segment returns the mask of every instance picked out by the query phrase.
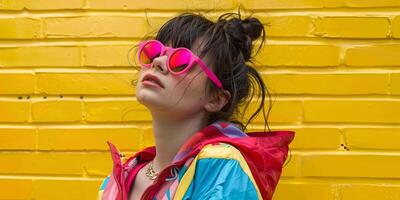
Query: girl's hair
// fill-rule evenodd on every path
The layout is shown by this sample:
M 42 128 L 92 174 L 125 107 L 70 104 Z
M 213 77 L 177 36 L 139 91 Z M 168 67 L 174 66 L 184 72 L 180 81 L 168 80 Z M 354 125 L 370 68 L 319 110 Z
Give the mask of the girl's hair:
M 231 97 L 225 106 L 218 112 L 210 113 L 208 117 L 208 125 L 218 120 L 226 120 L 236 124 L 244 131 L 246 131 L 247 125 L 262 111 L 264 119 L 264 132 L 266 124 L 270 130 L 265 114 L 264 103 L 266 94 L 268 94 L 270 102 L 269 105 L 268 116 L 272 105 L 270 94 L 260 75 L 253 66 L 255 66 L 253 59 L 263 46 L 265 38 L 265 32 L 264 25 L 256 18 L 250 16 L 244 19 L 241 18 L 240 9 L 238 13 L 227 13 L 223 14 L 214 22 L 208 19 L 201 14 L 187 13 L 182 13 L 166 22 L 158 31 L 155 38 L 165 44 L 169 43 L 173 48 L 182 47 L 192 49 L 194 42 L 197 40 L 201 41 L 202 48 L 198 56 L 201 58 L 207 57 L 207 66 L 211 67 L 213 71 L 221 81 L 224 89 L 230 91 Z M 245 125 L 240 122 L 244 119 L 244 115 L 255 94 L 257 94 L 257 101 L 261 100 L 257 108 Z M 220 92 L 218 88 L 207 78 L 207 87 L 211 93 Z M 256 53 L 252 56 L 253 42 L 258 39 L 261 39 L 260 45 Z M 239 109 L 241 105 L 245 105 L 242 113 Z

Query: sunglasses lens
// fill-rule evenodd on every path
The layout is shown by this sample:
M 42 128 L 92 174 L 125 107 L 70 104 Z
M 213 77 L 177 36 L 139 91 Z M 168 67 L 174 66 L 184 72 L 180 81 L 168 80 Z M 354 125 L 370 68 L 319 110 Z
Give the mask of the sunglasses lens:
M 139 58 L 141 63 L 145 64 L 149 64 L 152 63 L 153 59 L 159 56 L 161 52 L 161 45 L 155 42 L 148 42 L 148 43 L 144 45 L 142 49 L 139 53 Z
M 169 63 L 169 65 L 170 69 L 174 72 L 180 72 L 184 70 L 189 64 L 191 56 L 191 53 L 188 51 L 184 49 L 180 49 L 176 51 L 170 56 Z

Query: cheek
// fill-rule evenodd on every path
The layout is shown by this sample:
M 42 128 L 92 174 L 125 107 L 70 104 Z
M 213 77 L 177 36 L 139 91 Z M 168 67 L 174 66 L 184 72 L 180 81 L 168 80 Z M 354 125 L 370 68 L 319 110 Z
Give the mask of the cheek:
M 144 71 L 142 68 L 138 73 L 135 81 L 136 83 L 135 87 L 136 91 L 139 89 L 140 81 L 141 80 L 144 73 Z
M 180 79 L 177 79 L 176 84 L 176 89 L 174 93 L 177 94 L 177 98 L 183 98 L 180 102 L 194 105 L 199 104 L 203 105 L 205 98 L 205 90 L 206 82 L 207 78 L 203 76 L 203 74 L 196 72 L 197 73 L 192 73 L 187 75 L 187 76 Z

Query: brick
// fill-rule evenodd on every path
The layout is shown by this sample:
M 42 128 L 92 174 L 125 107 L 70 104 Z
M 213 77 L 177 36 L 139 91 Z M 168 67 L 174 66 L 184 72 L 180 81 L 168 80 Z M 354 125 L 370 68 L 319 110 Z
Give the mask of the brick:
M 106 152 L 102 152 L 86 153 L 84 157 L 84 161 L 85 175 L 92 176 L 96 176 L 96 177 L 100 176 L 104 177 L 111 174 L 113 167 L 113 163 L 110 152 L 108 151 Z M 123 150 L 116 144 L 117 148 L 125 155 L 125 160 L 122 162 L 125 162 L 131 157 L 135 155 L 138 151 L 127 151 Z
M 301 170 L 300 172 L 301 166 L 301 156 L 297 153 L 292 151 L 292 150 L 290 147 L 288 154 L 288 155 L 283 166 L 281 176 L 286 178 L 287 177 L 299 177 L 301 174 Z
M 245 9 L 254 10 L 264 10 L 285 9 L 293 9 L 314 8 L 337 8 L 345 6 L 343 0 L 330 1 L 310 0 L 298 0 L 294 3 L 293 1 L 289 0 L 240 0 L 241 4 Z
M 398 169 L 399 155 L 394 154 L 370 152 L 350 152 L 352 150 L 341 153 L 337 152 L 333 153 L 327 153 L 323 152 L 319 153 L 311 153 L 302 156 L 302 175 L 306 177 L 344 177 L 348 178 L 351 177 L 374 178 L 400 178 L 400 173 Z
M 261 66 L 268 66 L 272 67 L 281 66 L 298 67 L 302 66 L 309 67 L 336 66 L 338 66 L 340 62 L 340 48 L 336 46 L 324 45 L 277 45 L 273 44 L 275 45 L 264 46 L 255 59 L 256 63 L 260 63 Z
M 160 28 L 164 24 L 169 20 L 178 15 L 177 13 L 168 12 L 158 13 L 150 12 L 146 14 L 147 28 L 148 28 L 147 33 L 150 36 L 156 37 L 155 36 Z M 204 13 L 205 16 L 210 19 L 214 16 L 210 13 L 210 15 Z
M 32 106 L 32 120 L 35 122 L 77 122 L 81 121 L 82 116 L 81 115 L 81 102 L 78 100 L 52 100 L 34 100 Z
M 85 173 L 90 176 L 107 176 L 107 175 L 111 174 L 113 167 L 113 163 L 110 152 L 106 152 L 104 153 L 86 153 L 84 159 Z M 117 148 L 123 153 L 125 153 L 125 152 L 120 149 L 118 145 L 117 144 Z M 127 156 L 126 154 L 124 155 Z
M 215 0 L 191 0 L 171 1 L 166 4 L 165 1 L 161 0 L 138 1 L 120 0 L 116 0 L 112 2 L 105 0 L 88 0 L 89 9 L 107 9 L 105 10 L 113 9 L 136 10 L 150 9 L 159 10 L 185 10 L 183 11 L 192 10 L 220 10 L 233 9 L 238 6 L 235 0 L 227 0 L 223 1 Z
M 317 17 L 314 22 L 315 29 L 314 29 L 312 34 L 316 36 L 322 37 L 335 38 L 386 38 L 390 37 L 389 31 L 390 23 L 389 18 L 383 17 L 339 17 L 337 16 L 333 17 L 330 16 L 326 17 Z
M 350 179 L 350 181 L 336 179 L 331 181 L 322 179 L 308 181 L 292 179 L 288 180 L 281 180 L 278 184 L 273 199 L 280 200 L 296 198 L 303 199 L 320 199 L 333 200 L 339 198 L 345 200 L 377 199 L 383 199 L 387 200 L 392 199 L 398 199 L 399 193 L 399 184 L 390 184 L 386 181 L 382 180 L 371 182 L 360 182 Z
M 262 10 L 285 9 L 314 9 L 337 8 L 341 8 L 345 7 L 354 8 L 382 7 L 391 7 L 400 6 L 399 1 L 395 0 L 374 1 L 356 0 L 339 0 L 331 1 L 309 0 L 298 0 L 294 3 L 293 1 L 289 0 L 241 0 L 239 1 L 245 9 L 258 10 Z
M 79 153 L 46 153 L 24 152 L 3 152 L 0 156 L 0 163 L 3 163 L 0 166 L 0 171 L 4 174 L 14 175 L 31 174 L 61 175 L 83 175 L 83 154 Z M 14 162 L 9 162 L 12 160 Z
M 87 113 L 86 120 L 89 122 L 121 122 L 123 123 L 131 121 L 142 122 L 147 122 L 151 121 L 151 115 L 145 106 L 141 104 L 135 100 L 111 100 L 107 101 L 101 100 L 96 101 L 85 101 L 86 115 Z
M 268 96 L 267 96 L 264 103 L 265 115 L 267 117 L 268 122 L 296 122 L 301 121 L 302 115 L 302 105 L 301 101 L 289 100 L 290 101 L 284 100 L 278 100 L 273 103 L 269 116 L 268 117 L 269 101 Z M 260 99 L 259 102 L 253 101 L 249 104 L 244 116 L 244 120 L 247 124 L 247 122 L 256 110 L 259 105 L 261 101 Z M 257 116 L 253 118 L 252 123 L 263 123 L 265 122 L 263 114 L 261 110 Z M 245 109 L 245 105 L 238 107 L 241 113 Z
M 395 16 L 392 22 L 392 34 L 393 38 L 400 38 L 400 16 L 396 16 L 396 18 Z
M 33 46 L 29 47 L 25 46 L 15 47 L 0 48 L 0 66 L 3 67 L 52 67 L 56 66 L 67 67 L 79 67 L 81 64 L 81 55 L 79 47 L 67 46 Z
M 131 82 L 137 79 L 136 72 L 107 72 L 105 71 L 101 73 L 87 72 L 71 72 L 65 73 L 43 72 L 37 72 L 37 92 L 47 94 L 62 94 L 93 95 L 116 94 L 135 95 L 135 88 Z
M 400 45 L 392 44 L 394 45 L 375 45 L 357 46 L 347 49 L 345 57 L 345 65 L 358 67 L 373 66 L 385 67 L 386 66 L 398 66 L 400 62 Z
M 0 178 L 0 188 L 2 188 L 0 191 L 0 195 L 1 199 L 32 199 L 34 190 L 33 189 L 33 181 L 30 179 L 20 179 L 4 178 Z
M 33 73 L 16 73 L 12 72 L 4 71 L 6 73 L 1 73 L 0 76 L 0 94 L 30 94 L 34 93 L 35 83 L 34 77 Z
M 257 17 L 262 23 L 269 24 L 264 27 L 266 31 L 266 35 L 269 37 L 303 37 L 308 36 L 311 31 L 312 27 L 311 18 L 308 16 L 265 16 L 261 15 L 261 16 L 254 15 L 254 17 Z
M 4 18 L 0 19 L 0 28 L 1 26 L 2 30 L 0 33 L 0 38 L 3 39 L 36 39 L 41 37 L 41 24 L 40 20 L 32 18 Z
M 338 149 L 340 146 L 341 141 L 340 140 L 340 130 L 333 128 L 302 128 L 296 130 L 295 137 L 290 146 L 293 149 Z
M 340 138 L 340 130 L 335 128 L 294 128 L 296 129 L 290 128 L 284 128 L 282 129 L 270 127 L 271 131 L 278 130 L 290 130 L 295 132 L 295 136 L 294 140 L 290 144 L 290 149 L 338 149 L 341 143 Z M 264 131 L 264 125 L 258 126 L 248 126 L 247 131 L 252 132 Z M 268 131 L 268 128 L 265 129 Z M 312 138 L 312 140 L 309 139 Z M 250 134 L 252 133 L 247 133 Z
M 400 2 L 397 0 L 393 0 L 375 1 L 355 0 L 346 0 L 345 2 L 347 7 L 361 8 L 374 7 L 393 7 L 400 6 Z
M 44 18 L 45 28 L 44 37 L 49 38 L 90 38 L 94 37 L 99 38 L 122 38 L 133 37 L 140 38 L 144 36 L 147 28 L 146 25 L 145 17 L 129 17 L 107 16 L 93 16 L 83 17 L 77 16 L 79 17 L 67 17 L 59 18 L 61 17 Z
M 82 127 L 81 126 L 68 128 L 62 127 L 60 128 L 54 127 L 42 127 L 38 128 L 38 149 L 43 150 L 102 150 L 109 151 L 109 148 L 106 142 L 108 140 L 118 147 L 121 150 L 127 150 L 136 151 L 142 148 L 143 129 L 139 127 Z M 75 141 L 86 141 L 82 143 L 78 143 Z
M 304 100 L 304 122 L 341 122 L 345 123 L 349 122 L 372 123 L 399 123 L 400 119 L 398 113 L 400 113 L 400 102 L 396 101 L 384 100 Z
M 36 149 L 36 130 L 37 129 L 28 127 L 26 128 L 20 128 L 14 127 L 12 128 L 0 128 L 0 149 L 5 150 L 31 150 Z
M 400 94 L 400 73 L 392 73 L 394 74 L 390 74 L 389 92 L 391 94 L 396 95 Z
M 385 150 L 400 149 L 399 142 L 400 144 L 400 139 L 399 128 L 372 128 L 344 128 L 345 141 L 347 145 L 350 149 L 380 149 Z
M 311 73 L 303 74 L 280 74 L 274 73 L 272 74 L 262 73 L 262 77 L 264 81 L 273 92 L 277 94 L 321 94 L 332 95 L 337 94 L 337 95 L 360 94 L 387 94 L 389 79 L 389 75 L 385 73 L 374 74 L 370 73 L 345 73 L 341 74 L 337 73 L 321 74 L 315 74 Z
M 109 45 L 87 46 L 85 48 L 85 59 L 84 66 L 107 67 L 129 67 L 136 70 L 136 71 L 140 70 L 139 65 L 135 59 L 137 48 L 138 42 L 135 42 L 130 45 Z
M 37 0 L 33 1 L 29 0 L 20 0 L 16 1 L 12 0 L 2 0 L 2 1 L 0 5 L 0 10 L 20 10 L 24 9 L 33 10 L 46 10 L 63 9 L 61 10 L 68 9 L 80 9 L 84 7 L 84 0 L 71 0 L 67 1 L 59 0 Z
M 55 199 L 59 200 L 82 199 L 96 199 L 97 194 L 102 181 L 98 179 L 86 179 L 88 178 L 82 179 L 75 178 L 73 179 L 57 179 L 59 180 L 51 179 L 45 179 L 35 180 L 34 185 L 35 192 L 34 195 L 34 199 Z
M 28 122 L 30 115 L 30 102 L 27 100 L 12 101 L 10 100 L 0 100 L 0 111 L 1 109 L 0 116 L 0 122 Z
M 393 184 L 381 183 L 379 184 L 361 184 L 347 185 L 343 185 L 341 188 L 341 199 L 344 200 L 352 200 L 373 199 L 389 200 L 396 199 L 400 199 L 400 185 L 398 184 Z
M 316 199 L 332 200 L 336 200 L 335 196 L 336 190 L 332 184 L 326 183 L 321 183 L 316 181 L 313 183 L 304 183 L 304 181 L 299 182 L 294 180 L 293 181 L 289 180 L 280 180 L 273 195 L 273 199 L 276 200 L 298 199 L 305 199 L 309 200 Z

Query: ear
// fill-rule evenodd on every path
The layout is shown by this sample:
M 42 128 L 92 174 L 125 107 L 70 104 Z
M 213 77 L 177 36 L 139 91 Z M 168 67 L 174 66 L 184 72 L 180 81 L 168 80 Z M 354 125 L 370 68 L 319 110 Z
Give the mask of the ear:
M 218 92 L 213 93 L 210 97 L 208 101 L 204 106 L 205 110 L 206 110 L 209 112 L 217 112 L 221 110 L 228 102 L 230 100 L 231 96 L 230 92 L 226 90 L 221 91 L 221 90 L 216 91 Z

